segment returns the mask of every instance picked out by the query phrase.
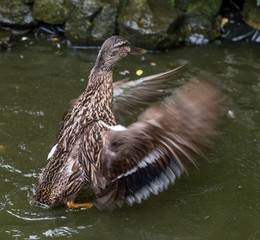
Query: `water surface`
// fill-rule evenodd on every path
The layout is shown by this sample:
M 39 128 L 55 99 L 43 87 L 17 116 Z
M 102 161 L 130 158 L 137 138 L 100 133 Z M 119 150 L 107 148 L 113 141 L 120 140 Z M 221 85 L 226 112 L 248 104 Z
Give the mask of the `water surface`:
M 184 176 L 172 187 L 158 196 L 153 196 L 141 204 L 112 211 L 84 210 L 70 210 L 64 207 L 48 210 L 36 207 L 31 202 L 38 175 L 46 163 L 46 157 L 54 141 L 60 120 L 69 100 L 79 95 L 85 88 L 88 74 L 95 60 L 97 49 L 76 50 L 50 43 L 27 40 L 9 51 L 0 53 L 0 179 L 0 227 L 1 239 L 45 239 L 49 238 L 96 239 L 133 239 L 190 240 L 227 239 L 231 240 L 260 239 L 260 173 L 260 54 L 260 44 L 240 44 L 181 48 L 162 53 L 148 53 L 144 57 L 130 56 L 123 60 L 115 67 L 114 76 L 117 80 L 125 77 L 126 70 L 130 72 L 127 76 L 134 78 L 136 70 L 142 69 L 145 75 L 169 70 L 180 60 L 190 61 L 186 72 L 175 80 L 174 86 L 179 87 L 191 77 L 203 70 L 215 76 L 215 80 L 223 89 L 227 97 L 227 117 L 221 128 L 221 133 L 213 149 L 206 154 L 207 158 L 199 163 L 199 170 L 191 169 L 188 176 Z

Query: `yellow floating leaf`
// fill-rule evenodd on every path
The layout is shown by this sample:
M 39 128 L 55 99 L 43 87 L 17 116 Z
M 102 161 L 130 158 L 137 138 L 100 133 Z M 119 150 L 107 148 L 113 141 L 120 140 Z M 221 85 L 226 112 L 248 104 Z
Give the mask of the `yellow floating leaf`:
M 141 76 L 143 74 L 143 70 L 140 70 L 140 69 L 136 71 L 136 75 L 139 76 Z

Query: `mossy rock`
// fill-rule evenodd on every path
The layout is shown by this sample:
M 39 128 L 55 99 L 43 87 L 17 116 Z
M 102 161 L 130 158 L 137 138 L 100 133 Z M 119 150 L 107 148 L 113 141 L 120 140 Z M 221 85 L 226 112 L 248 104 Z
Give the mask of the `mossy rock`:
M 0 50 L 4 50 L 10 47 L 11 45 L 11 41 L 12 35 L 11 31 L 1 30 L 0 33 Z
M 182 41 L 193 44 L 206 44 L 215 39 L 220 37 L 221 33 L 219 19 L 218 14 L 221 7 L 222 1 L 220 0 L 212 0 L 208 1 L 204 0 L 176 0 L 176 5 L 184 11 L 185 11 L 185 15 L 181 18 L 176 26 L 175 30 L 178 34 Z
M 64 0 L 34 0 L 33 9 L 32 8 L 33 13 L 33 17 L 37 20 L 48 24 L 58 25 L 63 24 L 65 23 L 66 17 L 68 11 L 65 7 L 64 4 Z
M 33 19 L 31 11 L 31 5 L 24 3 L 24 0 L 1 0 L 0 3 L 0 23 L 7 25 L 26 26 L 33 26 L 37 24 L 37 22 Z
M 188 42 L 198 44 L 204 44 L 220 36 L 220 30 L 216 23 L 218 14 L 223 0 L 167 0 L 163 1 L 149 0 L 129 0 L 124 2 L 118 21 L 119 33 L 125 36 L 133 42 L 148 49 L 163 49 L 178 45 L 183 42 Z
M 215 39 L 219 37 L 220 37 L 220 24 L 217 24 L 218 18 L 212 17 L 207 14 L 206 14 L 201 10 L 197 9 L 189 13 L 187 13 L 179 20 L 179 24 L 177 24 L 175 31 L 178 35 L 180 39 L 184 42 L 192 44 L 206 44 Z
M 179 8 L 187 13 L 189 13 L 195 10 L 199 10 L 203 12 L 205 14 L 203 15 L 215 16 L 218 14 L 222 4 L 222 0 L 175 0 L 175 6 Z
M 250 26 L 257 30 L 260 30 L 260 6 L 257 7 L 257 4 L 256 0 L 245 0 L 243 8 L 243 14 L 245 22 Z
M 132 43 L 139 46 L 149 49 L 161 49 L 168 48 L 174 45 L 178 45 L 178 36 L 175 34 L 169 34 L 168 30 L 177 20 L 184 13 L 178 9 L 174 8 L 174 4 L 169 1 L 162 2 L 157 1 L 137 0 L 131 1 L 126 1 L 122 8 L 118 19 L 118 23 L 119 33 L 127 38 Z
M 72 9 L 69 14 L 65 26 L 65 34 L 68 40 L 76 44 L 89 44 L 98 45 L 102 44 L 105 39 L 109 37 L 115 33 L 117 12 L 118 12 L 119 2 L 114 0 L 113 3 L 107 3 L 110 1 L 101 1 L 97 0 L 87 1 L 82 0 L 73 5 Z
M 93 23 L 93 27 L 91 32 L 91 36 L 95 44 L 100 44 L 107 38 L 115 34 L 116 30 L 116 19 L 118 11 L 118 6 L 120 5 L 116 5 L 104 4 L 100 13 L 94 20 Z
M 67 39 L 74 43 L 84 43 L 89 36 L 91 31 L 92 25 L 92 23 L 82 15 L 76 13 L 78 12 L 74 11 L 70 13 L 70 17 L 68 21 L 66 21 L 65 28 L 65 34 Z

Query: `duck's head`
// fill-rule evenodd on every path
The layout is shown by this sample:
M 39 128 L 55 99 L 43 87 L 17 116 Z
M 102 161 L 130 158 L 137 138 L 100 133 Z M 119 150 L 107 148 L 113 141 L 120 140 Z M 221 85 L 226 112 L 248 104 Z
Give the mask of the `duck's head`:
M 144 54 L 146 51 L 143 49 L 134 47 L 124 38 L 120 36 L 113 36 L 109 38 L 102 45 L 97 58 L 96 65 L 98 67 L 104 69 L 111 69 L 115 64 L 115 63 L 129 54 L 140 55 Z

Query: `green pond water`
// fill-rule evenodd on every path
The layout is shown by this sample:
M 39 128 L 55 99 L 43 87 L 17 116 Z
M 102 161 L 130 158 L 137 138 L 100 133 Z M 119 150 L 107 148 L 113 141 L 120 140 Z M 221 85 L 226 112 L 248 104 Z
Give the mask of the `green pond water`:
M 179 87 L 201 71 L 206 71 L 215 77 L 215 81 L 222 87 L 227 99 L 226 117 L 221 127 L 221 133 L 213 149 L 206 153 L 207 159 L 199 161 L 199 170 L 190 167 L 189 176 L 185 175 L 166 191 L 157 196 L 153 196 L 141 204 L 112 211 L 100 211 L 94 208 L 87 210 L 71 210 L 64 207 L 46 210 L 33 205 L 31 201 L 36 184 L 38 175 L 47 162 L 46 157 L 55 139 L 59 122 L 69 100 L 77 96 L 84 90 L 89 72 L 97 55 L 97 49 L 67 49 L 64 44 L 59 48 L 55 43 L 26 40 L 9 51 L 0 53 L 0 239 L 7 239 L 107 239 L 112 239 L 207 240 L 221 239 L 236 240 L 249 240 L 260 239 L 260 44 L 227 44 L 198 47 L 186 47 L 160 53 L 148 53 L 144 56 L 129 56 L 118 64 L 114 70 L 114 78 L 119 81 L 127 70 L 131 73 L 126 75 L 134 79 L 136 70 L 143 69 L 143 76 L 168 70 L 175 66 L 177 61 L 184 60 L 189 61 L 189 66 L 179 78 L 174 80 L 174 87 Z

